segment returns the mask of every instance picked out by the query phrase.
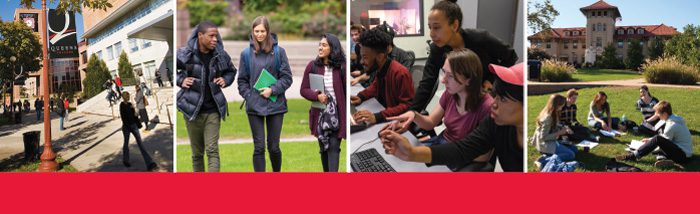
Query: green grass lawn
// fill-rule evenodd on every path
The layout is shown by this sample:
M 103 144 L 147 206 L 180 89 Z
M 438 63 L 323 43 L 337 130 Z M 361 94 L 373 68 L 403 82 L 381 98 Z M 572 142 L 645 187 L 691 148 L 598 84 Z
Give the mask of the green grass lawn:
M 42 162 L 38 159 L 30 162 L 25 162 L 23 158 L 24 153 L 19 154 L 9 158 L 0 163 L 0 171 L 7 172 L 37 172 L 39 165 Z M 61 164 L 65 161 L 57 156 L 56 162 L 59 163 L 59 167 L 58 172 L 77 172 L 77 170 L 68 164 L 63 165 Z
M 582 82 L 596 81 L 615 80 L 622 80 L 631 79 L 642 78 L 642 75 L 634 71 L 621 70 L 609 69 L 578 69 L 577 72 L 572 75 L 573 81 Z
M 692 134 L 694 159 L 685 165 L 686 171 L 700 171 L 700 162 L 697 157 L 700 153 L 700 107 L 700 102 L 697 98 L 700 94 L 700 90 L 650 87 L 651 94 L 660 100 L 666 100 L 670 102 L 674 113 L 684 118 Z M 611 115 L 616 118 L 625 115 L 630 120 L 640 123 L 643 115 L 635 109 L 635 104 L 638 99 L 639 89 L 635 87 L 604 87 L 602 88 L 591 88 L 579 90 L 577 120 L 583 124 L 587 124 L 588 107 L 595 94 L 602 90 L 606 92 L 611 108 Z M 581 148 L 577 154 L 576 160 L 583 163 L 587 171 L 605 171 L 605 163 L 617 155 L 626 153 L 625 149 L 631 140 L 641 140 L 644 136 L 635 134 L 630 131 L 627 135 L 615 138 L 601 137 L 601 144 L 594 148 L 588 153 L 584 153 Z M 528 96 L 528 135 L 532 136 L 536 127 L 535 119 L 546 103 L 550 95 Z M 656 168 L 653 165 L 656 160 L 654 155 L 648 155 L 636 162 L 625 162 L 638 167 L 645 171 L 669 171 Z M 528 144 L 528 171 L 533 172 L 539 171 L 533 163 L 540 155 L 533 144 Z
M 318 142 L 293 142 L 285 143 L 283 142 L 279 144 L 283 154 L 282 169 L 283 172 L 323 172 L 320 158 Z M 223 144 L 219 145 L 220 150 L 221 172 L 253 172 L 252 160 L 253 143 L 246 143 L 244 144 Z M 192 172 L 191 149 L 189 145 L 177 145 L 177 172 Z M 345 140 L 341 144 L 342 151 L 340 155 L 339 172 L 346 172 L 346 161 Z M 272 171 L 269 160 L 268 154 L 266 151 L 266 164 L 268 172 Z
M 310 103 L 309 101 L 302 99 L 288 99 L 288 112 L 285 114 L 283 128 L 281 134 L 282 138 L 307 136 L 311 136 L 308 122 Z M 246 113 L 245 112 L 245 106 L 240 110 L 241 102 L 232 102 L 227 104 L 230 115 L 226 117 L 226 120 L 222 122 L 220 133 L 220 139 L 251 139 L 252 143 L 252 135 Z M 177 121 L 177 139 L 187 139 L 188 137 L 184 118 L 182 113 L 178 112 Z

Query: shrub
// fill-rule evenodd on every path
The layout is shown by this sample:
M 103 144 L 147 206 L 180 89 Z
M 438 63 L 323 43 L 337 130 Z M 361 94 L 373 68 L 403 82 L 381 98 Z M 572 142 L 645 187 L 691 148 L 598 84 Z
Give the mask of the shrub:
M 696 84 L 700 79 L 700 75 L 697 69 L 691 66 L 683 64 L 680 60 L 673 56 L 665 56 L 655 60 L 647 60 L 642 66 L 643 75 L 646 81 L 650 83 L 668 84 L 691 85 Z
M 575 68 L 565 62 L 552 60 L 545 60 L 542 64 L 540 78 L 541 76 L 542 81 L 557 82 L 564 82 L 573 81 L 572 74 L 576 72 Z

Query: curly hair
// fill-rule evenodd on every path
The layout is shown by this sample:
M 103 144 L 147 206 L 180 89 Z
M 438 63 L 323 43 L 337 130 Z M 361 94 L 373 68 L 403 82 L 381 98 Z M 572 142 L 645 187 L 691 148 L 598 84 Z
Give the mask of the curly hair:
M 369 48 L 375 51 L 382 53 L 386 53 L 389 45 L 390 45 L 391 41 L 390 35 L 376 28 L 370 29 L 372 30 L 365 31 L 361 33 L 358 42 L 363 48 Z

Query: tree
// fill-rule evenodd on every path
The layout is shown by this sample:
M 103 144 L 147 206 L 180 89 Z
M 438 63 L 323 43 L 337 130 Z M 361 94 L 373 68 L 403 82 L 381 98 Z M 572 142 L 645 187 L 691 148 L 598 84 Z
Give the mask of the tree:
M 636 70 L 640 67 L 643 62 L 644 58 L 643 53 L 643 48 L 641 44 L 640 45 L 640 40 L 634 39 L 630 39 L 630 44 L 627 51 L 627 57 L 625 60 L 625 64 L 626 68 Z
M 59 0 L 56 9 L 59 13 L 62 13 L 68 11 L 80 13 L 82 12 L 82 7 L 93 9 L 105 10 L 112 7 L 111 3 L 109 3 L 109 0 Z M 33 8 L 32 4 L 37 0 L 20 0 L 21 5 L 27 8 Z M 51 0 L 52 3 L 56 0 Z
M 700 26 L 696 26 L 691 24 L 684 27 L 683 33 L 678 34 L 674 36 L 666 43 L 664 48 L 664 52 L 670 55 L 674 56 L 678 59 L 684 64 L 693 66 L 700 69 Z
M 130 62 L 127 55 L 123 50 L 119 57 L 118 68 L 119 76 L 121 79 L 123 86 L 126 86 L 135 85 L 136 82 L 133 70 L 133 67 Z
M 4 94 L 11 89 L 21 70 L 28 71 L 35 71 L 41 68 L 40 62 L 42 55 L 42 47 L 38 38 L 28 26 L 21 22 L 0 22 L 0 54 L 0 82 L 2 97 L 4 101 Z M 14 103 L 14 93 L 11 93 L 11 99 Z M 26 73 L 21 74 L 26 78 Z M 15 59 L 13 62 L 11 59 Z
M 105 62 L 97 57 L 95 53 L 90 56 L 86 70 L 86 77 L 83 81 L 84 88 L 83 89 L 83 98 L 88 99 L 98 94 L 104 90 L 103 85 L 108 79 L 111 79 L 111 77 Z
M 551 59 L 551 56 L 543 50 L 540 48 L 528 48 L 528 59 L 533 59 L 542 60 Z
M 652 60 L 655 60 L 664 55 L 664 43 L 661 39 L 655 38 L 650 40 L 648 50 L 649 54 L 649 58 Z
M 225 22 L 228 16 L 227 12 L 228 2 L 219 0 L 215 1 L 197 0 L 190 0 L 185 2 L 185 7 L 187 8 L 189 15 L 189 23 L 190 27 L 194 27 L 201 22 L 206 21 L 210 21 L 218 26 L 222 26 Z
M 533 34 L 543 30 L 551 28 L 551 25 L 559 14 L 559 12 L 555 9 L 550 0 L 546 0 L 542 3 L 536 2 L 538 3 L 528 2 L 528 9 L 529 13 L 527 15 L 528 26 L 529 26 Z
M 617 58 L 616 53 L 616 47 L 611 43 L 605 47 L 603 52 L 599 59 L 596 63 L 598 64 L 598 67 L 605 68 L 615 69 L 622 68 L 623 66 L 620 59 Z

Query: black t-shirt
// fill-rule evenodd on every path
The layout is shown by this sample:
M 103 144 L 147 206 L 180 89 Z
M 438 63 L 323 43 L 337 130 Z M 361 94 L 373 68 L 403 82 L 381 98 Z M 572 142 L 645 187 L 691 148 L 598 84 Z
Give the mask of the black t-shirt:
M 200 112 L 205 113 L 211 113 L 218 112 L 218 107 L 213 97 L 211 90 L 211 85 L 214 78 L 210 76 L 210 63 L 213 56 L 212 50 L 206 54 L 199 52 L 199 57 L 202 62 L 203 68 L 202 81 L 205 81 L 203 92 L 204 100 L 201 107 Z
M 494 155 L 498 160 L 503 170 L 507 172 L 523 172 L 523 149 L 517 145 L 517 131 L 515 126 L 500 126 L 496 124 L 491 117 L 487 117 L 480 122 L 479 126 L 470 133 L 465 139 L 452 143 L 431 146 L 432 160 L 432 165 L 458 165 L 470 163 L 475 158 L 488 152 L 494 148 Z M 495 158 L 492 158 L 492 164 L 495 163 Z

